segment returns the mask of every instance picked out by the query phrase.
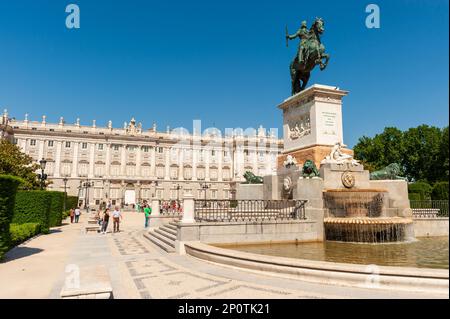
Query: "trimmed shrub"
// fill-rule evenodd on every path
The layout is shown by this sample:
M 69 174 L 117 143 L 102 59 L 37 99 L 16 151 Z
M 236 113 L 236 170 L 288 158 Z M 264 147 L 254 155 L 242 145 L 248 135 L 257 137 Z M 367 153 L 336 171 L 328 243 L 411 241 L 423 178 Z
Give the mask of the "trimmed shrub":
M 416 183 L 409 184 L 408 187 L 409 199 L 412 200 L 431 200 L 432 186 L 425 182 L 414 182 Z M 412 194 L 416 194 L 417 195 L 412 195 Z
M 64 192 L 52 191 L 47 191 L 47 193 L 49 193 L 51 197 L 50 213 L 49 220 L 49 227 L 51 227 L 60 226 L 62 221 L 62 216 L 64 207 Z
M 448 181 L 444 181 L 442 182 L 437 182 L 434 184 L 431 196 L 433 200 L 448 200 L 449 198 L 449 183 Z
M 18 191 L 16 197 L 16 202 L 12 222 L 17 224 L 32 223 L 39 223 L 41 226 L 41 233 L 48 233 L 50 225 L 50 212 L 52 195 L 46 191 Z
M 12 176 L 8 175 L 0 175 L 0 259 L 2 258 L 4 253 L 9 249 L 11 240 L 10 233 L 10 225 L 13 215 L 16 194 L 18 186 L 23 183 L 23 180 L 17 177 Z
M 38 223 L 26 223 L 24 224 L 10 224 L 11 246 L 11 247 L 16 246 L 33 237 L 40 233 L 40 224 Z
M 66 203 L 66 209 L 67 211 L 71 209 L 71 208 L 75 209 L 77 207 L 78 203 L 78 197 L 76 196 L 67 196 Z

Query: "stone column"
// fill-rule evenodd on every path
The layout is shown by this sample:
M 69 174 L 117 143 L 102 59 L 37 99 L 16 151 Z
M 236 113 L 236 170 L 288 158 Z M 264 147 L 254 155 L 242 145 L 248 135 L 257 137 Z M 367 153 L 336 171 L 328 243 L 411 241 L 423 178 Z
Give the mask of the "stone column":
M 126 174 L 125 169 L 126 171 L 126 145 L 124 144 L 121 149 L 121 161 L 120 174 L 121 176 L 125 176 Z
M 182 148 L 178 150 L 178 156 L 179 162 L 178 160 L 179 166 L 178 179 L 180 180 L 184 180 L 184 175 L 183 177 L 184 171 L 184 149 Z
M 71 177 L 74 178 L 75 178 L 79 175 L 77 173 L 78 159 L 78 154 L 79 144 L 78 142 L 74 142 L 73 160 L 72 165 Z
M 193 148 L 192 149 L 192 180 L 195 181 L 197 180 L 197 149 Z
M 158 199 L 152 199 L 151 204 L 152 211 L 151 215 L 152 217 L 156 217 L 160 216 L 160 203 Z
M 210 181 L 210 161 L 211 151 L 212 150 L 208 149 L 206 150 L 205 151 L 205 181 Z
M 111 148 L 111 144 L 107 143 L 109 144 L 105 144 L 106 148 L 105 168 L 105 176 L 110 176 L 110 165 L 111 161 L 110 156 Z
M 89 169 L 88 176 L 89 178 L 93 178 L 94 176 L 94 170 L 95 152 L 95 143 L 91 143 L 90 147 L 89 162 Z
M 169 147 L 165 147 L 165 170 L 164 179 L 166 180 L 170 180 L 170 149 Z
M 151 148 L 151 168 L 150 175 L 153 177 L 157 176 L 156 175 L 156 146 L 152 147 Z
M 184 194 L 183 199 L 183 217 L 181 221 L 184 224 L 195 223 L 195 205 L 194 196 L 191 194 Z
M 141 167 L 142 157 L 141 159 L 142 153 L 142 147 L 140 146 L 137 147 L 136 162 L 136 167 L 135 176 L 140 177 L 141 175 Z
M 61 153 L 62 143 L 63 142 L 59 141 L 57 143 L 56 155 L 55 160 L 54 177 L 60 177 L 61 158 Z
M 215 152 L 218 152 L 218 173 L 217 171 L 218 176 L 218 180 L 219 182 L 223 181 L 223 174 L 222 170 L 223 162 L 223 154 L 224 150 L 223 147 L 219 147 L 221 148 L 217 151 Z
M 40 140 L 39 143 L 38 160 L 41 160 L 44 156 L 44 148 L 45 140 Z

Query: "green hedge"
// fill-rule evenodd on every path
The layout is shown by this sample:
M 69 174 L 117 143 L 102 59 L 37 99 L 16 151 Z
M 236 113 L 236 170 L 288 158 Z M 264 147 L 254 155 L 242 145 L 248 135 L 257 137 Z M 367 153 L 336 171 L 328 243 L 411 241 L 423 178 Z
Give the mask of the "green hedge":
M 70 210 L 71 208 L 75 209 L 77 207 L 78 203 L 78 197 L 76 196 L 67 196 L 66 203 L 66 210 Z
M 448 181 L 444 181 L 442 182 L 437 182 L 434 184 L 431 196 L 433 200 L 448 200 L 449 198 L 449 183 Z
M 0 260 L 4 254 L 9 248 L 11 243 L 10 228 L 10 224 L 13 217 L 13 212 L 15 203 L 15 199 L 18 186 L 23 183 L 23 180 L 17 177 L 12 176 L 8 175 L 0 175 Z
M 51 191 L 47 191 L 51 196 L 50 214 L 49 219 L 49 225 L 50 227 L 61 226 L 63 210 L 64 210 L 64 192 Z
M 425 182 L 414 182 L 416 183 L 409 184 L 408 187 L 409 199 L 412 200 L 430 200 L 431 198 L 432 189 L 431 185 Z
M 40 233 L 40 224 L 38 223 L 26 223 L 24 224 L 10 224 L 11 246 L 11 247 L 16 246 L 33 237 Z
M 16 200 L 12 222 L 17 224 L 32 223 L 40 223 L 42 233 L 48 233 L 50 226 L 50 214 L 52 202 L 52 197 L 51 192 L 43 191 L 19 191 L 16 196 Z

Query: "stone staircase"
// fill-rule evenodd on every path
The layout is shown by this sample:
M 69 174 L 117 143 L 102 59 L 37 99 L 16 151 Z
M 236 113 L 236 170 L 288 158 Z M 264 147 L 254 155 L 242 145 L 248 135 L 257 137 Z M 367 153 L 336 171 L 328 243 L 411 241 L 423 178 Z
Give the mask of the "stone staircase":
M 144 234 L 144 237 L 165 251 L 170 253 L 175 251 L 175 242 L 177 238 L 177 222 L 173 221 L 152 230 Z

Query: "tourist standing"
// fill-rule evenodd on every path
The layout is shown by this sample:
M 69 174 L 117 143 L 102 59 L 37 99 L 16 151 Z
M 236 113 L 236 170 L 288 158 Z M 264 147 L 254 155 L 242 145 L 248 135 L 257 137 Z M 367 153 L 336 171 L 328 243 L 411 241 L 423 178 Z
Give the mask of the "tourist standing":
M 74 212 L 75 218 L 75 223 L 78 223 L 79 222 L 79 218 L 81 214 L 81 209 L 80 211 L 79 207 L 77 207 Z
M 120 232 L 119 226 L 120 224 L 121 218 L 122 220 L 122 215 L 119 209 L 119 206 L 115 206 L 115 209 L 112 214 L 113 220 L 113 224 L 114 232 Z
M 150 208 L 148 204 L 147 205 L 146 204 L 144 208 L 145 220 L 145 228 L 147 228 L 149 226 L 150 216 L 152 212 L 151 207 Z
M 74 210 L 72 207 L 69 212 L 70 220 L 71 224 L 72 223 L 74 222 L 74 218 L 75 214 L 74 215 Z
M 103 214 L 101 232 L 102 234 L 106 234 L 107 229 L 109 221 L 110 215 L 110 209 L 108 208 L 107 207 Z

